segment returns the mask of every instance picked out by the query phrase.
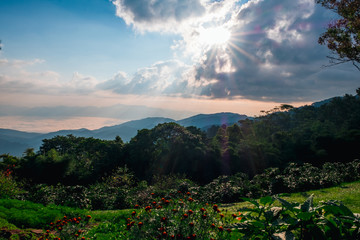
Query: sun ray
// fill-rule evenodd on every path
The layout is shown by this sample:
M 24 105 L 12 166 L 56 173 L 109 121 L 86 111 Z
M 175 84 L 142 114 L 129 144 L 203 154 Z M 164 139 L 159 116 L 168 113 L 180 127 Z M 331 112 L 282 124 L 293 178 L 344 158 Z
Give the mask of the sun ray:
M 258 62 L 258 59 L 247 52 L 246 51 L 235 44 L 231 42 L 229 42 L 229 46 L 235 49 L 239 52 L 243 54 L 243 55 L 247 57 L 251 60 L 255 62 Z

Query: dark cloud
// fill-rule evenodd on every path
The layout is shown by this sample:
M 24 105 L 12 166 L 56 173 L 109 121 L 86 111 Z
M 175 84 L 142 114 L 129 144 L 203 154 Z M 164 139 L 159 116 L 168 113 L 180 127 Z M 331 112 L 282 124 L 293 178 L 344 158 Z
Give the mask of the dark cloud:
M 206 10 L 199 0 L 126 0 L 112 0 L 117 9 L 117 16 L 123 18 L 127 24 L 132 24 L 136 28 L 143 30 L 168 28 L 167 24 L 172 24 L 170 27 L 175 27 L 173 24 L 180 23 L 193 17 L 201 16 Z
M 332 95 L 330 94 L 340 95 L 357 87 L 359 78 L 356 70 L 347 66 L 339 66 L 335 68 L 321 68 L 328 63 L 326 57 L 329 53 L 326 47 L 318 45 L 317 40 L 327 23 L 331 20 L 325 10 L 310 0 L 299 0 L 295 1 L 281 0 L 269 0 L 265 1 L 248 1 L 238 13 L 232 28 L 232 40 L 231 54 L 228 50 L 224 54 L 229 55 L 233 70 L 229 72 L 222 72 L 218 70 L 220 64 L 213 49 L 206 53 L 206 58 L 197 66 L 196 79 L 209 82 L 203 86 L 201 94 L 215 98 L 230 98 L 240 96 L 244 98 L 259 100 L 284 101 L 296 101 L 313 100 Z
M 111 90 L 119 94 L 174 95 L 186 97 L 206 96 L 212 98 L 239 98 L 267 101 L 279 101 L 283 102 L 298 101 L 311 101 L 351 92 L 358 87 L 359 76 L 356 69 L 347 64 L 330 68 L 323 68 L 328 62 L 329 49 L 318 44 L 318 38 L 325 29 L 329 22 L 336 17 L 332 12 L 318 5 L 312 0 L 261 0 L 239 1 L 234 0 L 220 1 L 186 1 L 175 0 L 169 1 L 117 0 L 113 3 L 117 6 L 117 15 L 123 18 L 126 22 L 141 30 L 152 31 L 173 31 L 175 27 L 184 39 L 176 43 L 176 47 L 191 55 L 193 63 L 189 65 L 176 61 L 167 61 L 156 63 L 150 67 L 141 69 L 130 77 L 120 74 L 109 80 L 97 85 L 98 89 Z M 207 28 L 224 26 L 231 31 L 230 43 L 227 48 L 216 46 L 208 46 L 201 42 L 201 31 Z

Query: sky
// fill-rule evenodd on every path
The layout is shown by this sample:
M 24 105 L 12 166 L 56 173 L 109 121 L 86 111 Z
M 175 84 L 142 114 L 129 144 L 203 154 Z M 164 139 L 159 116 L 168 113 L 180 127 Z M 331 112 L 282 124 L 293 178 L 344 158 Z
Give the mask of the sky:
M 82 128 L 95 129 L 147 117 L 168 117 L 177 120 L 201 113 L 233 112 L 253 116 L 260 115 L 260 110 L 269 110 L 284 103 L 299 106 L 332 97 L 355 93 L 355 89 L 359 87 L 359 71 L 350 64 L 345 64 L 329 67 L 328 57 L 332 55 L 326 47 L 319 45 L 317 41 L 330 22 L 338 17 L 332 12 L 318 5 L 312 0 L 85 0 L 0 0 L 0 127 L 32 132 L 48 132 L 63 129 L 77 129 Z

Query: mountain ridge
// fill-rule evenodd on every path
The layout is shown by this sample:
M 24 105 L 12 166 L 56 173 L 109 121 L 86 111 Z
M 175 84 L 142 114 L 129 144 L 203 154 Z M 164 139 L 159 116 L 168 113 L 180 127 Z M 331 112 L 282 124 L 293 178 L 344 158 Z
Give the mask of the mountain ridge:
M 220 112 L 222 113 L 204 114 L 200 114 L 196 115 L 176 121 L 175 119 L 160 117 L 150 117 L 137 120 L 133 120 L 116 125 L 103 127 L 95 130 L 90 130 L 85 128 L 70 130 L 66 130 L 66 129 L 53 132 L 45 133 L 26 132 L 17 130 L 0 128 L 0 154 L 10 154 L 16 156 L 21 156 L 26 149 L 27 148 L 33 148 L 36 150 L 41 146 L 42 140 L 52 138 L 58 135 L 65 136 L 71 134 L 78 137 L 92 137 L 107 140 L 115 139 L 116 136 L 120 136 L 123 141 L 127 142 L 136 135 L 138 130 L 145 129 L 150 129 L 161 123 L 174 122 L 185 127 L 194 126 L 199 128 L 204 131 L 208 128 L 214 125 L 219 126 L 223 124 L 228 125 L 232 125 L 240 120 L 248 118 L 248 116 L 241 114 L 226 112 Z

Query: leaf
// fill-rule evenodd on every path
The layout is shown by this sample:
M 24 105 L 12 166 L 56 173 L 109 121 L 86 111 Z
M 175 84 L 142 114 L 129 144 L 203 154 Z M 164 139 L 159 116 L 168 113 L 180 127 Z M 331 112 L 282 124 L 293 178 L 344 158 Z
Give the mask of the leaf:
M 272 197 L 271 196 L 268 196 L 260 198 L 259 202 L 264 205 L 268 204 L 271 205 L 274 201 Z
M 327 219 L 326 224 L 327 229 L 325 231 L 325 235 L 334 239 L 340 239 L 341 237 L 340 229 L 337 226 L 336 222 L 332 219 Z
M 310 220 L 313 215 L 313 213 L 309 212 L 301 212 L 297 214 L 297 217 L 301 220 L 306 221 Z
M 287 201 L 277 196 L 274 196 L 275 199 L 279 201 L 282 205 L 282 206 L 286 208 L 286 209 L 293 210 L 294 206 L 294 204 Z
M 258 228 L 264 228 L 264 225 L 262 221 L 249 221 L 249 225 L 250 224 Z
M 306 200 L 305 201 L 301 206 L 301 210 L 304 212 L 308 212 L 312 209 L 313 205 L 313 196 L 315 195 L 311 194 L 309 198 Z

